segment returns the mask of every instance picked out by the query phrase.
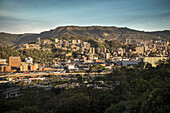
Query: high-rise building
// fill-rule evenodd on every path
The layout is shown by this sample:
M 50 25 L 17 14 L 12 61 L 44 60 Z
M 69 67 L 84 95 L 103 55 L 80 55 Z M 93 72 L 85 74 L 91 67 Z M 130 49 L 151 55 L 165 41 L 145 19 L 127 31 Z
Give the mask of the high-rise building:
M 12 67 L 20 67 L 21 63 L 21 61 L 20 57 L 16 57 L 10 56 L 9 59 L 9 65 Z
M 107 48 L 103 47 L 101 48 L 101 52 L 106 53 L 106 49 Z
M 148 46 L 144 46 L 144 50 L 146 53 L 149 49 Z
M 80 45 L 82 41 L 80 40 L 78 40 L 78 42 Z
M 86 42 L 83 42 L 83 45 L 86 50 L 89 50 L 90 48 L 90 43 Z
M 95 54 L 95 48 L 93 46 L 93 54 Z
M 94 47 L 90 47 L 90 52 L 89 50 L 90 53 L 95 54 L 95 48 Z
M 69 46 L 69 42 L 65 40 L 63 42 L 63 46 L 68 47 Z
M 76 40 L 72 40 L 72 44 L 76 44 L 78 42 Z
M 97 51 L 98 55 L 101 51 L 99 50 L 101 50 L 98 46 Z
M 106 53 L 106 59 L 110 59 L 110 53 Z

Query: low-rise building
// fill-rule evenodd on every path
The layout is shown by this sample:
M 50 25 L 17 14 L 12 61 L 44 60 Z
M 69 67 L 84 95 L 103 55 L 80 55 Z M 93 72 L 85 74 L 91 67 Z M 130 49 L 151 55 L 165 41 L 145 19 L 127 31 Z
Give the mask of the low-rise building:
M 0 72 L 10 72 L 11 70 L 11 66 L 7 65 L 3 65 L 5 66 L 0 66 Z
M 167 57 L 144 57 L 143 60 L 143 62 L 148 62 L 149 63 L 154 67 L 158 66 L 157 65 L 156 63 L 160 60 L 167 59 Z
M 36 62 L 35 64 L 31 64 L 30 67 L 30 71 L 36 71 L 38 68 L 38 64 Z
M 27 58 L 25 58 L 25 62 L 28 64 L 32 64 L 33 62 L 33 58 L 29 57 Z
M 24 62 L 22 62 L 20 67 L 20 71 L 23 72 L 24 71 L 28 71 L 28 64 L 27 64 Z
M 7 63 L 6 64 L 6 59 L 0 59 L 0 65 L 6 65 Z

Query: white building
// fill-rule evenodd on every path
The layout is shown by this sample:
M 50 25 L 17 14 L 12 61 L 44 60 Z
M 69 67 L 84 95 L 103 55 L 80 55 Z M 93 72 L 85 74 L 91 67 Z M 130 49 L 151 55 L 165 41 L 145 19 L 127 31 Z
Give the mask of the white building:
M 7 64 L 6 61 L 6 59 L 0 59 L 0 64 Z
M 156 63 L 160 60 L 167 59 L 167 57 L 144 57 L 143 60 L 143 62 L 147 62 L 151 64 L 152 64 L 153 67 L 156 67 L 158 65 Z
M 33 62 L 33 58 L 29 57 L 27 58 L 25 58 L 25 62 L 29 64 L 32 64 Z
M 56 38 L 55 41 L 57 43 L 60 41 Z
M 71 69 L 75 69 L 75 66 L 73 65 L 68 65 L 68 69 L 70 70 Z

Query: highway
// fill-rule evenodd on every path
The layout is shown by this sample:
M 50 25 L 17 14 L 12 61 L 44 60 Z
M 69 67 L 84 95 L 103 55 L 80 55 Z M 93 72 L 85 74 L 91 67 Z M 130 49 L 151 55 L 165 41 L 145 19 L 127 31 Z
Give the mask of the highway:
M 0 78 L 4 78 L 17 77 L 34 77 L 46 75 L 48 76 L 49 75 L 67 75 L 65 76 L 70 75 L 83 75 L 87 74 L 92 75 L 101 75 L 110 74 L 110 72 L 106 72 L 96 73 L 50 73 L 40 72 L 42 73 L 38 72 L 40 73 L 32 73 L 28 74 L 20 73 L 8 75 L 4 75 L 0 76 Z

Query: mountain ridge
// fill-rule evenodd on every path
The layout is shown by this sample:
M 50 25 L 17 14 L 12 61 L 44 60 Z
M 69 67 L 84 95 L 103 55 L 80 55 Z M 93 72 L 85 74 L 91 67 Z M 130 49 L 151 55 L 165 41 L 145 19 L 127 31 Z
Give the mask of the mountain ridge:
M 59 26 L 58 28 L 52 29 L 48 31 L 44 31 L 40 33 L 33 33 L 17 34 L 13 34 L 2 32 L 0 32 L 0 44 L 3 45 L 11 46 L 29 42 L 34 41 L 39 37 L 42 39 L 54 38 L 65 37 L 74 36 L 83 37 L 87 37 L 95 39 L 111 39 L 124 40 L 127 38 L 145 39 L 162 40 L 170 40 L 170 30 L 158 31 L 151 32 L 139 31 L 137 30 L 124 27 L 106 26 Z

